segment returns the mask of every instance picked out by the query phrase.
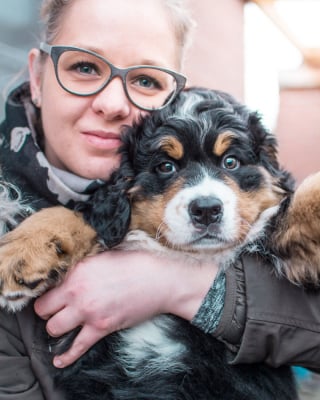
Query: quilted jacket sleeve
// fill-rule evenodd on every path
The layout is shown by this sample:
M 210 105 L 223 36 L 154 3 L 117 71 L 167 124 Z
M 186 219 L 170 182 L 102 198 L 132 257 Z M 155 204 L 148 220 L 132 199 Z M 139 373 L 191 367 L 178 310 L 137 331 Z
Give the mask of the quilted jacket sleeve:
M 219 324 L 214 334 L 219 339 L 225 342 L 234 353 L 233 364 L 265 362 L 270 365 L 276 367 L 283 364 L 303 366 L 320 372 L 320 290 L 308 291 L 276 276 L 271 267 L 254 257 L 246 257 L 235 267 L 226 272 L 226 285 L 225 304 Z

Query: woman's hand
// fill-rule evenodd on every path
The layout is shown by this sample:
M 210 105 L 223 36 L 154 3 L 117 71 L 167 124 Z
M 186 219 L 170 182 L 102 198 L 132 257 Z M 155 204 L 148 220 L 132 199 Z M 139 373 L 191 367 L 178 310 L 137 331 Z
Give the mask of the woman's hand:
M 191 321 L 217 274 L 217 268 L 212 265 L 190 265 L 182 260 L 178 262 L 164 257 L 155 256 L 148 252 L 124 251 L 109 251 L 92 257 L 87 258 L 70 271 L 61 285 L 51 290 L 39 298 L 35 303 L 35 311 L 41 317 L 48 320 L 47 325 L 47 332 L 54 337 L 58 337 L 77 327 L 82 327 L 69 350 L 63 354 L 54 358 L 54 366 L 59 367 L 64 367 L 71 364 L 88 350 L 92 345 L 105 336 L 115 331 L 133 326 L 154 316 L 161 313 L 171 313 Z

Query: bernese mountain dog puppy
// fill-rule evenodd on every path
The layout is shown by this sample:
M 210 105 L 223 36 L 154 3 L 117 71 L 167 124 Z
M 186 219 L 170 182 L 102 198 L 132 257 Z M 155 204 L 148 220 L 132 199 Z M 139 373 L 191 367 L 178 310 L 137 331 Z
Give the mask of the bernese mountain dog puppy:
M 0 274 L 1 284 L 0 305 L 14 312 L 22 308 L 30 298 L 37 296 L 62 278 L 66 271 L 85 256 L 108 248 L 145 249 L 185 260 L 187 269 L 189 263 L 205 260 L 219 265 L 222 270 L 228 268 L 245 253 L 253 253 L 268 260 L 277 272 L 296 283 L 317 286 L 320 272 L 320 174 L 310 177 L 294 193 L 293 180 L 289 173 L 280 167 L 277 158 L 276 138 L 264 128 L 259 117 L 226 93 L 193 87 L 181 93 L 175 102 L 162 110 L 154 112 L 135 126 L 124 130 L 121 165 L 107 184 L 98 189 L 89 201 L 78 205 L 76 213 L 59 206 L 43 210 L 28 218 L 15 229 L 1 239 L 0 256 Z M 266 365 L 230 365 L 232 357 L 225 345 L 184 320 L 171 315 L 160 315 L 135 327 L 114 333 L 103 339 L 71 366 L 55 372 L 57 386 L 65 392 L 67 399 L 164 400 L 241 400 L 292 400 L 298 398 L 290 367 L 271 368 Z M 70 343 L 66 338 L 60 352 Z

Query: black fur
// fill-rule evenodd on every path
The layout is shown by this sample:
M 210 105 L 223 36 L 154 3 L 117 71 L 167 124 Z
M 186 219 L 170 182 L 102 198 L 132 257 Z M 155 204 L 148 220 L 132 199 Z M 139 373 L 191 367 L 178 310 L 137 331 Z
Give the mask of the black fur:
M 212 175 L 222 179 L 225 175 L 237 181 L 243 191 L 258 190 L 262 182 L 262 174 L 256 166 L 261 165 L 277 179 L 279 187 L 289 195 L 293 187 L 289 173 L 280 169 L 276 157 L 276 143 L 274 137 L 263 128 L 258 117 L 225 93 L 200 89 L 194 89 L 182 93 L 175 103 L 145 119 L 141 124 L 127 130 L 123 141 L 121 169 L 113 174 L 110 183 L 97 191 L 90 202 L 80 205 L 80 209 L 108 247 L 116 245 L 125 237 L 130 221 L 130 202 L 156 195 L 171 185 L 176 176 L 159 170 L 159 166 L 167 159 L 157 152 L 157 141 L 165 134 L 175 135 L 179 132 L 185 132 L 178 140 L 185 140 L 185 147 L 189 149 L 188 155 L 180 161 L 179 172 L 190 182 L 197 179 L 197 163 L 203 163 Z M 66 399 L 133 400 L 293 400 L 297 398 L 294 380 L 289 367 L 271 368 L 264 364 L 231 366 L 232 355 L 225 346 L 210 335 L 204 333 L 189 323 L 173 316 L 163 316 L 155 323 L 161 325 L 163 334 L 168 336 L 172 341 L 184 345 L 186 350 L 177 355 L 176 368 L 169 369 L 164 361 L 161 368 L 154 371 L 152 361 L 157 359 L 156 349 L 149 349 L 133 370 L 126 371 L 119 351 L 125 346 L 119 333 L 115 333 L 103 339 L 71 366 L 56 372 L 56 384 L 66 392 Z M 235 131 L 238 135 L 232 145 L 244 168 L 231 172 L 221 169 L 221 159 L 214 159 L 211 148 L 216 134 L 225 130 Z M 179 117 L 179 111 L 191 95 L 198 94 L 202 100 L 197 102 L 196 120 Z M 203 133 L 204 122 L 211 119 L 211 131 Z M 192 166 L 184 169 L 184 163 Z
M 75 208 L 78 211 L 82 212 L 85 220 L 89 222 L 97 232 L 103 243 L 108 248 L 112 248 L 122 241 L 129 227 L 131 210 L 127 190 L 131 186 L 132 178 L 132 171 L 128 171 L 128 175 L 125 174 L 125 169 L 114 172 L 110 184 L 105 185 L 96 191 L 86 203 L 78 203 Z
M 288 367 L 271 368 L 264 364 L 252 365 L 230 365 L 233 356 L 227 351 L 225 345 L 209 335 L 204 333 L 186 321 L 168 316 L 168 335 L 178 342 L 185 345 L 188 351 L 181 359 L 186 368 L 177 371 L 167 370 L 165 364 L 161 372 L 148 371 L 148 360 L 136 367 L 146 372 L 143 379 L 132 379 L 127 376 L 120 359 L 115 353 L 115 349 L 121 346 L 117 333 L 111 335 L 98 342 L 92 349 L 73 365 L 57 372 L 56 377 L 56 386 L 64 391 L 68 400 L 119 400 L 259 400 L 292 400 L 297 399 L 291 371 Z M 150 360 L 158 355 L 149 354 Z

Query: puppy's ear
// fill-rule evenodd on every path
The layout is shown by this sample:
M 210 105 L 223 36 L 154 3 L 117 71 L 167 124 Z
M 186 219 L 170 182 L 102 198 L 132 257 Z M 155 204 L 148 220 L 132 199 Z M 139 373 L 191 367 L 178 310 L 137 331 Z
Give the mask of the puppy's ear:
M 251 112 L 248 116 L 248 128 L 251 134 L 251 139 L 254 152 L 258 157 L 261 164 L 278 182 L 278 186 L 288 193 L 292 193 L 295 184 L 293 176 L 287 171 L 279 165 L 278 156 L 278 145 L 276 136 L 267 129 L 263 124 L 261 120 L 261 116 L 255 112 Z
M 113 173 L 109 181 L 98 189 L 95 192 L 88 201 L 76 204 L 76 210 L 82 213 L 86 222 L 90 224 L 96 231 L 99 237 L 103 242 L 106 247 L 111 248 L 117 245 L 122 241 L 128 230 L 130 222 L 131 210 L 130 201 L 128 195 L 128 191 L 131 186 L 131 178 L 123 175 L 120 170 Z
M 279 165 L 277 157 L 278 150 L 277 146 L 277 142 L 275 136 L 270 132 L 267 129 L 262 123 L 260 115 L 255 112 L 249 113 L 248 122 L 248 128 L 252 135 L 252 142 L 254 149 L 255 153 L 259 155 L 260 159 L 264 166 L 271 164 L 274 168 L 278 169 Z

